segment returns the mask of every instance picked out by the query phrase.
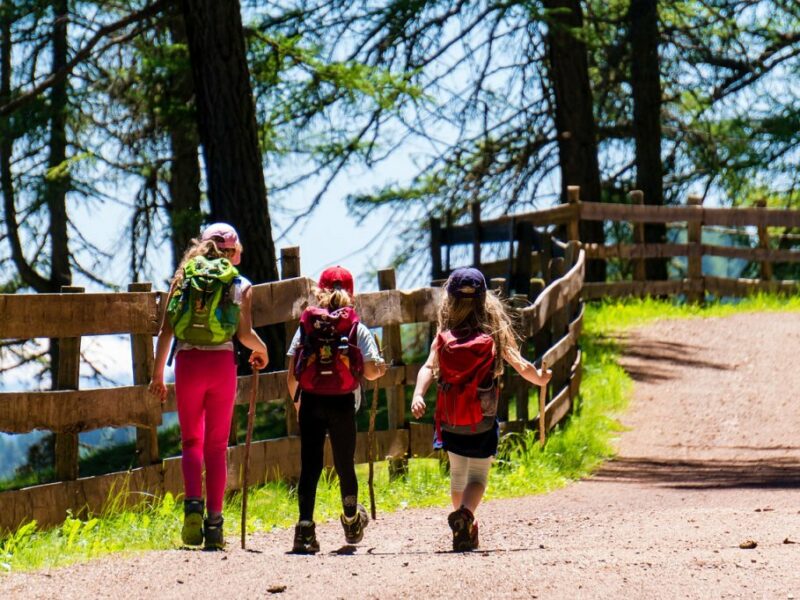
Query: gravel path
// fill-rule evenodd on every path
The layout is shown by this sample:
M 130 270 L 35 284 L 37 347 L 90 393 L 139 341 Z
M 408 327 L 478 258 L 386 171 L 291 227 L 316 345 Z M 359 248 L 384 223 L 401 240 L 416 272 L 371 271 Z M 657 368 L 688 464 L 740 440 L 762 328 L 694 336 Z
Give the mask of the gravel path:
M 548 495 L 485 503 L 480 509 L 482 551 L 466 555 L 450 554 L 446 509 L 409 510 L 381 517 L 367 529 L 365 542 L 349 553 L 336 522 L 318 528 L 323 551 L 312 558 L 285 554 L 291 543 L 291 531 L 251 536 L 248 553 L 240 550 L 236 539 L 226 554 L 175 550 L 128 557 L 112 557 L 58 570 L 0 577 L 0 598 L 224 598 L 451 598 L 455 597 L 510 598 L 800 598 L 800 428 L 800 368 L 800 314 L 749 314 L 717 319 L 660 322 L 629 334 L 624 364 L 636 381 L 632 405 L 622 422 L 631 429 L 620 438 L 619 457 L 593 477 Z M 758 543 L 755 549 L 740 549 L 746 539 Z

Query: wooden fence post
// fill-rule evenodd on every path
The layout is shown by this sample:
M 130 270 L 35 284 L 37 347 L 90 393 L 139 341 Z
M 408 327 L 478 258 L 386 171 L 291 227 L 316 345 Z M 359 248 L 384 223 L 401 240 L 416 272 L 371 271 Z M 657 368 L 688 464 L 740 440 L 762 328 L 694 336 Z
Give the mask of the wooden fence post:
M 145 333 L 143 334 L 132 334 L 130 338 L 133 378 L 134 385 L 149 384 L 154 362 L 153 345 L 152 335 Z M 136 429 L 136 450 L 139 466 L 145 466 L 160 462 L 157 429 L 154 422 L 158 419 L 153 419 L 152 427 L 146 428 L 140 427 Z M 146 282 L 144 283 L 129 283 L 127 292 L 150 292 L 152 288 L 152 283 Z
M 300 246 L 281 248 L 280 256 L 281 264 L 281 280 L 297 277 L 301 275 L 300 256 Z M 294 406 L 293 398 L 289 397 L 286 401 L 286 421 L 287 435 L 292 436 L 299 435 L 299 424 L 297 418 L 297 412 Z M 286 321 L 285 327 L 286 337 L 286 351 L 288 349 L 299 323 L 297 320 Z
M 510 378 L 510 388 L 514 393 L 516 401 L 516 421 L 521 422 L 524 429 L 529 419 L 528 401 L 529 395 L 527 382 L 513 370 L 509 370 Z M 522 309 L 529 305 L 527 294 L 515 294 L 508 300 L 513 314 L 517 313 Z M 522 340 L 520 346 L 520 352 L 524 358 L 528 359 L 528 339 L 525 332 L 521 332 Z M 530 287 L 530 280 L 528 280 L 528 287 Z
M 405 386 L 401 384 L 386 388 L 388 420 L 388 430 L 395 430 L 405 426 L 406 409 L 405 394 Z M 385 359 L 390 366 L 404 366 L 402 351 L 401 330 L 400 325 L 388 325 L 382 327 L 383 335 L 382 341 Z M 379 290 L 383 291 L 396 289 L 396 276 L 394 268 L 378 270 Z M 392 456 L 389 460 L 389 470 L 390 478 L 394 478 L 407 473 L 407 456 Z
M 567 236 L 570 241 L 580 241 L 580 186 L 567 186 L 567 196 L 569 204 L 573 206 L 575 211 L 573 216 L 570 219 L 567 226 Z
M 687 241 L 689 245 L 688 268 L 688 275 L 690 290 L 687 294 L 687 297 L 690 302 L 699 303 L 703 302 L 705 296 L 702 269 L 702 228 L 703 222 L 702 215 L 702 211 L 699 211 L 698 217 L 688 220 L 687 225 Z M 688 205 L 691 206 L 701 207 L 703 200 L 702 196 L 696 195 L 690 195 L 688 198 Z
M 528 339 L 528 345 L 533 347 L 532 359 L 536 360 L 543 356 L 550 345 L 550 331 L 549 327 L 545 326 Z M 536 278 L 531 278 L 530 285 L 529 300 L 533 303 L 546 287 L 544 279 Z M 537 417 L 542 420 L 542 414 Z M 542 269 L 547 271 L 547 266 Z M 537 403 L 537 415 L 538 413 L 538 401 Z
M 768 253 L 770 246 L 768 228 L 763 225 L 758 225 L 757 229 L 758 237 L 758 247 Z M 765 281 L 770 281 L 773 276 L 773 268 L 772 263 L 768 260 L 763 260 L 760 264 L 760 278 Z M 760 200 L 756 201 L 756 208 L 766 209 L 766 200 Z
M 633 221 L 633 242 L 639 250 L 643 250 L 645 242 L 645 226 L 643 222 Z M 646 281 L 645 258 L 638 257 L 633 259 L 634 273 L 634 280 L 639 281 Z M 640 190 L 632 190 L 629 194 L 632 205 L 641 207 L 644 203 L 643 192 Z
M 58 338 L 58 356 L 57 377 L 54 388 L 60 390 L 79 390 L 81 337 Z M 77 433 L 55 433 L 55 453 L 54 468 L 56 480 L 65 481 L 78 479 L 79 471 L 79 439 Z M 85 292 L 84 287 L 62 286 L 61 294 Z
M 442 230 L 440 220 L 432 217 L 430 220 L 431 244 L 431 262 L 432 266 L 431 279 L 436 280 L 443 277 L 441 256 L 442 236 Z M 449 253 L 449 245 L 448 250 Z
M 472 218 L 473 238 L 472 246 L 473 254 L 473 267 L 480 269 L 481 261 L 481 209 L 479 201 L 470 204 Z
M 503 385 L 501 389 L 497 412 L 497 416 L 500 421 L 508 421 L 508 416 L 509 392 L 512 388 L 510 375 L 506 372 L 503 378 Z M 497 294 L 505 302 L 507 298 L 507 283 L 505 279 L 497 277 L 489 279 L 489 288 Z
M 555 344 L 567 333 L 568 329 L 570 305 L 568 304 L 553 314 L 550 325 L 551 335 L 551 344 Z M 569 366 L 565 357 L 554 364 L 546 367 L 553 369 L 552 389 L 554 394 L 558 393 L 569 379 Z M 566 264 L 564 258 L 556 258 L 551 261 L 551 276 L 553 280 L 563 277 L 566 272 Z
M 533 226 L 527 222 L 518 222 L 515 227 L 518 241 L 517 256 L 514 266 L 514 277 L 512 283 L 514 291 L 527 297 L 532 267 Z M 513 260 L 513 255 L 510 253 L 509 260 Z
M 540 259 L 540 263 L 541 277 L 544 281 L 546 285 L 551 282 L 550 263 L 553 255 L 552 252 L 552 238 L 544 228 L 540 238 L 541 242 Z

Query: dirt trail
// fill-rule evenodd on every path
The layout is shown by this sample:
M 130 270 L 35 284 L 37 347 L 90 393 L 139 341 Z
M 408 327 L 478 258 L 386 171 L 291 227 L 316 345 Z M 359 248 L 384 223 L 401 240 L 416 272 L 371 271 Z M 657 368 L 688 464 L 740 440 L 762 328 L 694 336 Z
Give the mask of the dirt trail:
M 129 557 L 113 557 L 64 569 L 0 577 L 0 596 L 8 598 L 225 598 L 424 598 L 619 598 L 800 598 L 800 542 L 800 523 L 800 368 L 800 314 L 749 314 L 720 319 L 662 322 L 630 334 L 624 364 L 636 381 L 632 406 L 622 421 L 631 429 L 620 438 L 620 456 L 594 477 L 545 496 L 488 502 L 480 509 L 483 551 L 465 555 L 450 554 L 445 510 L 410 510 L 383 516 L 367 529 L 365 540 L 353 554 L 336 554 L 343 542 L 338 523 L 319 527 L 322 552 L 313 558 L 286 555 L 292 539 L 290 530 L 251 537 L 251 552 L 241 552 L 235 539 L 225 554 L 174 550 Z M 757 549 L 740 549 L 739 543 L 755 539 Z

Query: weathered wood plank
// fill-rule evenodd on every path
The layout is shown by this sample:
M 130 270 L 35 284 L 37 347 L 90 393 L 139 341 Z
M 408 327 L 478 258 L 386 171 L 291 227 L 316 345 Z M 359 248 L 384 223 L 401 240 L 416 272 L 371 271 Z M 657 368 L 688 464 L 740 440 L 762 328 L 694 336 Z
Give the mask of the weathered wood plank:
M 628 244 L 603 245 L 592 243 L 583 245 L 588 259 L 633 259 L 656 258 L 667 258 L 689 256 L 693 250 L 693 246 L 686 244 L 644 244 L 640 245 Z
M 388 429 L 396 429 L 404 425 L 406 412 L 405 407 L 405 392 L 402 384 L 386 387 L 386 393 L 388 416 Z M 390 365 L 403 366 L 401 330 L 399 325 L 383 325 L 383 350 L 385 359 Z M 385 269 L 378 272 L 379 285 L 380 291 L 396 290 L 396 277 L 394 269 Z M 405 375 L 405 368 L 402 373 Z
M 297 277 L 279 281 L 255 285 L 253 286 L 252 309 L 253 326 L 258 327 L 286 322 L 294 319 L 298 319 L 311 300 L 311 290 L 315 283 L 313 280 L 303 277 Z
M 582 306 L 579 315 L 569 324 L 567 334 L 557 341 L 558 342 L 546 352 L 543 358 L 543 362 L 549 366 L 555 364 L 568 354 L 570 350 L 577 344 L 582 330 L 583 318 L 586 307 Z
M 432 424 L 411 422 L 409 425 L 410 445 L 410 453 L 412 458 L 425 458 L 437 455 L 437 451 L 434 450 L 432 445 L 433 441 L 434 427 Z
M 281 260 L 281 279 L 284 280 L 301 276 L 300 255 L 300 246 L 293 246 L 295 247 L 282 248 L 280 252 Z M 285 420 L 288 436 L 299 435 L 299 424 L 297 412 L 294 402 L 294 398 L 289 398 L 288 391 L 285 395 Z M 299 324 L 298 320 L 293 319 L 286 322 L 284 326 L 285 340 L 284 355 L 288 352 L 291 342 Z M 289 359 L 285 358 L 287 369 Z
M 566 273 L 564 277 L 554 281 L 539 294 L 532 305 L 520 310 L 520 314 L 522 331 L 529 337 L 535 335 L 555 312 L 565 307 L 568 303 L 579 295 L 584 284 L 585 260 L 585 253 L 580 251 L 576 264 Z
M 572 404 L 570 394 L 570 387 L 568 382 L 553 398 L 547 405 L 545 409 L 546 416 L 547 432 L 551 431 L 570 411 Z
M 157 294 L 140 292 L 132 293 L 119 293 L 45 294 L 0 294 L 0 339 L 24 339 L 41 337 L 62 338 L 123 333 L 156 335 L 158 329 L 157 314 Z
M 12 392 L 0 393 L 0 432 L 22 433 L 38 429 L 74 433 L 104 427 L 116 427 L 134 425 L 146 427 L 157 426 L 160 421 L 160 401 L 148 393 L 146 385 L 84 390 L 65 390 L 34 392 Z
M 148 384 L 153 371 L 154 359 L 153 338 L 150 333 L 130 335 L 133 380 L 134 384 Z M 136 451 L 138 455 L 140 467 L 157 463 L 159 459 L 157 428 L 152 427 L 138 428 L 136 434 Z M 151 292 L 152 283 L 131 283 L 128 287 L 128 292 Z M 160 422 L 161 416 L 160 406 L 154 403 L 150 407 L 154 412 L 149 422 L 154 423 Z
M 54 380 L 54 389 L 61 390 L 75 390 L 79 389 L 81 355 L 80 350 L 82 338 L 78 337 L 62 337 L 50 341 L 56 368 L 53 374 Z M 76 431 L 62 431 L 56 433 L 54 447 L 54 467 L 55 477 L 60 480 L 73 480 L 78 478 L 79 472 L 78 458 L 79 452 L 79 441 Z M 62 286 L 61 291 L 68 298 L 73 294 L 83 294 L 84 287 Z
M 746 226 L 787 227 L 791 228 L 800 227 L 800 210 L 790 209 L 730 208 L 702 208 L 698 206 L 663 206 L 645 205 L 641 206 L 631 205 L 588 202 L 580 202 L 580 219 L 585 220 L 602 220 L 659 223 L 682 222 L 697 220 L 711 226 L 741 227 Z
M 782 262 L 793 263 L 800 262 L 800 251 L 795 250 L 759 248 L 735 247 L 730 247 L 703 244 L 703 254 L 707 255 L 748 260 L 754 262 Z
M 643 282 L 633 281 L 605 282 L 585 282 L 582 292 L 582 299 L 587 300 L 600 299 L 606 297 L 645 296 L 658 296 L 685 293 L 692 287 L 688 279 L 657 281 L 647 281 Z
M 441 288 L 422 288 L 414 290 L 391 290 L 359 294 L 355 297 L 355 307 L 362 321 L 369 327 L 396 325 L 407 323 L 411 323 L 435 321 L 439 297 L 441 293 Z
M 739 208 L 708 208 L 704 208 L 703 221 L 705 225 L 735 227 L 751 226 L 762 227 L 780 227 L 793 228 L 800 227 L 800 210 L 794 209 Z
M 96 515 L 102 512 L 111 501 L 120 506 L 132 506 L 147 500 L 147 493 L 159 494 L 162 488 L 161 477 L 162 465 L 158 464 L 125 472 L 78 479 L 73 481 L 53 483 L 0 493 L 0 533 L 15 529 L 25 523 L 35 519 L 40 527 L 49 527 L 63 522 L 69 509 L 74 516 L 84 516 L 89 512 Z
M 678 206 L 634 205 L 617 204 L 590 202 L 580 202 L 580 219 L 593 221 L 602 220 L 633 222 L 663 223 L 696 220 L 701 220 L 703 216 L 703 209 L 699 207 Z
M 508 241 L 508 226 L 512 223 L 529 223 L 533 226 L 540 226 L 568 224 L 576 219 L 579 211 L 578 204 L 564 204 L 553 207 L 527 213 L 507 215 L 492 219 L 483 220 L 480 225 L 480 239 L 484 242 L 491 242 Z M 443 244 L 448 245 L 473 244 L 473 228 L 471 223 L 462 225 L 453 226 L 443 231 L 444 235 Z
M 765 281 L 749 279 L 733 279 L 708 276 L 704 277 L 705 285 L 707 291 L 717 296 L 745 296 L 756 293 L 774 293 L 793 294 L 800 293 L 800 282 L 794 281 Z

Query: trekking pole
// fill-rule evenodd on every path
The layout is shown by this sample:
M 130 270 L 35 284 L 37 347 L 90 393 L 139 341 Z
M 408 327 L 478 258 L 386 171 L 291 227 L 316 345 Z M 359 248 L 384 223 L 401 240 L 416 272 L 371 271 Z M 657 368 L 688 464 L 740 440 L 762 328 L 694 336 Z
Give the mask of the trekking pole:
M 259 372 L 257 368 L 253 366 L 251 389 L 249 404 L 245 449 L 242 490 L 241 542 L 241 549 L 246 549 L 246 519 L 248 488 L 249 464 L 249 459 L 255 412 L 255 404 L 258 393 L 259 376 Z
M 546 439 L 546 415 L 545 411 L 547 391 L 547 383 L 539 385 L 539 420 L 538 424 L 539 428 L 540 447 L 544 447 Z M 541 372 L 542 374 L 546 373 L 547 368 L 543 359 L 541 366 Z
M 372 398 L 372 402 L 370 410 L 369 425 L 367 441 L 368 449 L 368 461 L 369 467 L 368 482 L 371 516 L 374 521 L 376 518 L 376 507 L 374 489 L 374 465 L 375 443 L 375 422 L 379 391 L 379 379 L 376 379 Z M 374 337 L 380 354 L 381 346 L 378 337 L 374 333 Z

